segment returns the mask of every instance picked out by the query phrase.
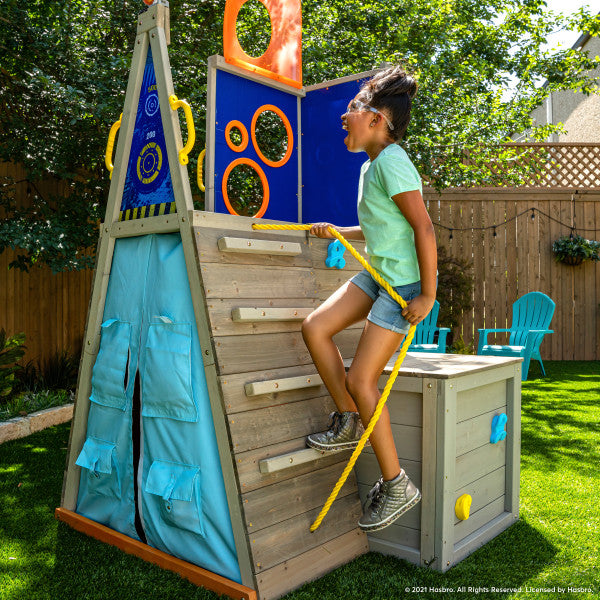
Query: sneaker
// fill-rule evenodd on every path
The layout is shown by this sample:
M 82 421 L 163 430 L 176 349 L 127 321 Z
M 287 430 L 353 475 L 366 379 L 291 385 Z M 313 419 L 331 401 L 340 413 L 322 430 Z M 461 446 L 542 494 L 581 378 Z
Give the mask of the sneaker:
M 348 449 L 352 449 L 356 447 L 364 431 L 364 429 L 358 413 L 354 412 L 334 412 L 330 414 L 331 421 L 327 431 L 309 435 L 306 442 L 308 446 L 323 451 L 331 451 Z
M 396 478 L 390 481 L 384 481 L 383 477 L 379 479 L 369 493 L 363 509 L 363 514 L 358 523 L 359 527 L 365 531 L 375 531 L 387 527 L 420 501 L 422 495 L 403 470 Z

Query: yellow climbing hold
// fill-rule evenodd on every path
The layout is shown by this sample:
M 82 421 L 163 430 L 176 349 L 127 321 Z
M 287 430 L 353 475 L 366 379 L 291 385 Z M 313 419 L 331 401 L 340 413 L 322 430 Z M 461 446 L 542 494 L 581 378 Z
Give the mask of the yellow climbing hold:
M 468 494 L 464 494 L 458 498 L 455 505 L 455 513 L 458 519 L 463 520 L 467 520 L 469 517 L 470 509 L 472 501 L 472 497 Z
M 352 454 L 348 463 L 317 518 L 311 526 L 309 531 L 314 532 L 320 525 L 350 473 L 375 426 L 382 412 L 391 390 L 415 333 L 415 326 L 411 325 L 408 333 L 403 341 L 399 354 L 370 421 Z M 386 291 L 404 308 L 407 304 L 404 300 L 371 266 L 351 245 L 339 232 L 332 227 L 327 230 L 343 244 L 346 248 Z M 301 225 L 256 223 L 252 225 L 253 229 L 274 230 L 307 230 L 311 229 L 311 224 Z

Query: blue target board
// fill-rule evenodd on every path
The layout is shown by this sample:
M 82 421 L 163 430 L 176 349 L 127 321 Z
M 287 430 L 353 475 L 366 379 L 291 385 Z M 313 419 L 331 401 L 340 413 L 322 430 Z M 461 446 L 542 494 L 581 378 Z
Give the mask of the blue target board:
M 127 220 L 167 214 L 176 212 L 172 183 L 163 128 L 155 74 L 151 51 L 149 48 L 146 61 L 138 105 L 135 124 L 122 200 L 119 220 Z

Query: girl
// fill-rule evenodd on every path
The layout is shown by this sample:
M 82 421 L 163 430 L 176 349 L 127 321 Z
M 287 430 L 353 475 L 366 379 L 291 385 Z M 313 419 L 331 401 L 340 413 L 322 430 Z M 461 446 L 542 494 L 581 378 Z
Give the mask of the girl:
M 325 451 L 354 448 L 373 414 L 380 395 L 377 385 L 378 378 L 408 330 L 426 317 L 434 304 L 437 282 L 437 251 L 433 227 L 423 201 L 420 176 L 404 150 L 397 144 L 402 138 L 410 121 L 411 101 L 418 89 L 415 80 L 400 67 L 392 67 L 379 72 L 361 88 L 342 116 L 342 126 L 348 133 L 344 142 L 350 152 L 366 152 L 369 158 L 361 168 L 358 195 L 359 227 L 334 227 L 346 238 L 366 241 L 366 250 L 372 267 L 409 303 L 404 310 L 366 271 L 362 271 L 341 287 L 303 322 L 302 333 L 313 360 L 337 408 L 328 431 L 308 436 L 308 446 Z M 382 474 L 368 496 L 359 525 L 363 530 L 372 531 L 389 525 L 420 500 L 421 495 L 399 464 L 386 405 L 370 437 Z M 338 349 L 332 339 L 336 332 L 367 318 L 353 361 L 347 375 Z M 312 225 L 310 233 L 323 238 L 334 237 L 328 232 L 329 222 Z

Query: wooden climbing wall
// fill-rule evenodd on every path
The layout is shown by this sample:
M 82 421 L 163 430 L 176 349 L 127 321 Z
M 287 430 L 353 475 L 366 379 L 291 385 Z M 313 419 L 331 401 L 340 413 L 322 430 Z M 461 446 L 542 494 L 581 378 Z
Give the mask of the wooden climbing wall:
M 310 433 L 326 429 L 334 404 L 320 380 L 302 338 L 300 329 L 303 318 L 362 267 L 346 253 L 347 264 L 343 270 L 326 268 L 325 263 L 329 241 L 310 237 L 304 232 L 269 232 L 252 230 L 253 219 L 201 212 L 195 212 L 193 226 L 206 302 L 206 311 L 216 358 L 216 386 L 223 402 L 244 519 L 244 532 L 247 538 L 257 590 L 261 599 L 274 598 L 349 561 L 368 550 L 367 537 L 356 527 L 361 511 L 356 478 L 352 473 L 319 529 L 313 534 L 309 529 L 339 477 L 350 455 L 349 451 L 325 454 L 306 448 L 305 437 Z M 343 358 L 353 357 L 362 327 L 358 324 L 336 336 Z M 364 242 L 358 248 L 364 253 Z

